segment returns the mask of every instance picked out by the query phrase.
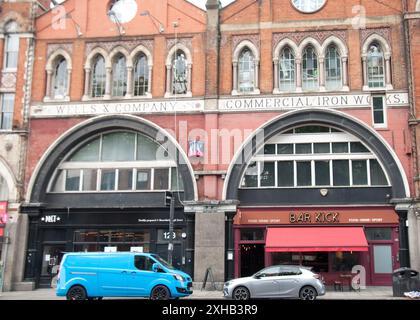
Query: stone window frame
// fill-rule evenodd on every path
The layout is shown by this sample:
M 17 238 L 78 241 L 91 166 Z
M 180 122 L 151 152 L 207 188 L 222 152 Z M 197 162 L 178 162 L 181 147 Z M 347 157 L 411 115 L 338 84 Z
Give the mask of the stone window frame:
M 129 85 L 132 86 L 128 82 L 129 78 L 128 76 L 132 71 L 133 67 L 129 52 L 125 48 L 121 46 L 117 46 L 110 52 L 107 60 L 106 61 L 106 87 L 104 99 L 110 99 L 114 98 L 119 99 L 123 99 L 128 98 L 129 89 Z M 113 71 L 114 61 L 117 57 L 122 55 L 125 59 L 126 75 L 127 76 L 126 81 L 126 94 L 123 96 L 113 96 Z
M 143 45 L 139 45 L 132 51 L 130 55 L 130 59 L 132 62 L 132 70 L 128 74 L 129 79 L 127 80 L 128 86 L 127 94 L 127 98 L 135 97 L 136 98 L 140 97 L 145 98 L 152 98 L 152 89 L 153 61 L 153 57 L 150 51 Z M 134 96 L 134 78 L 135 70 L 134 70 L 137 59 L 142 53 L 146 56 L 148 67 L 148 88 L 146 94 L 142 96 Z
M 58 49 L 48 58 L 47 63 L 45 68 L 47 75 L 45 96 L 43 100 L 44 102 L 57 101 L 70 101 L 71 75 L 72 77 L 72 61 L 71 57 L 68 52 L 62 49 Z M 60 59 L 61 58 L 65 59 L 67 63 L 67 83 L 66 94 L 63 99 L 58 99 L 53 96 L 53 86 L 55 82 L 54 76 L 55 78 L 54 72 Z
M 96 100 L 103 100 L 112 98 L 109 91 L 107 97 L 105 89 L 105 96 L 97 98 L 92 96 L 92 77 L 93 75 L 92 70 L 94 61 L 99 54 L 104 58 L 105 62 L 105 66 L 110 66 L 111 64 L 109 58 L 108 52 L 101 47 L 97 47 L 90 52 L 88 56 L 84 67 L 85 73 L 85 79 L 84 94 L 81 101 Z M 111 79 L 111 69 L 106 74 L 106 88 L 110 89 Z
M 416 7 L 415 11 L 416 10 L 418 12 L 420 12 L 420 0 L 417 0 Z
M 363 91 L 376 91 L 393 90 L 392 79 L 391 61 L 392 53 L 391 48 L 387 40 L 383 37 L 375 33 L 367 38 L 364 42 L 362 48 L 362 59 L 363 81 Z M 368 80 L 368 70 L 367 65 L 368 53 L 369 47 L 374 43 L 379 44 L 384 54 L 385 82 L 385 86 L 378 88 L 373 88 L 369 87 Z
M 233 53 L 232 59 L 233 71 L 233 89 L 230 95 L 256 95 L 260 94 L 259 83 L 260 54 L 259 49 L 255 45 L 255 44 L 248 40 L 242 40 L 236 47 Z M 255 79 L 254 80 L 254 90 L 251 92 L 243 92 L 243 93 L 238 90 L 239 83 L 238 68 L 239 56 L 246 48 L 250 50 L 254 56 L 254 68 L 255 66 L 254 75 Z
M 3 59 L 3 73 L 7 73 L 8 72 L 13 73 L 17 72 L 18 64 L 18 60 L 16 67 L 12 68 L 7 68 L 6 65 L 6 59 L 7 55 L 6 52 L 8 45 L 8 39 L 12 37 L 18 38 L 17 59 L 19 59 L 20 39 L 19 33 L 21 32 L 21 27 L 17 19 L 13 19 L 9 19 L 4 23 L 2 28 L 4 33 L 3 36 L 4 40 Z M 8 30 L 8 26 L 12 24 L 16 24 L 16 28 L 13 30 Z
M 165 63 L 166 69 L 166 80 L 165 93 L 164 98 L 182 97 L 192 97 L 192 73 L 193 61 L 191 52 L 189 48 L 185 45 L 181 43 L 177 43 L 172 46 L 167 55 Z M 186 57 L 187 63 L 187 94 L 173 94 L 172 91 L 173 74 L 172 70 L 173 66 L 173 56 L 179 51 L 183 51 Z
M 341 59 L 342 81 L 343 85 L 340 91 L 350 91 L 348 84 L 348 49 L 341 39 L 336 36 L 331 36 L 323 41 L 322 46 L 317 40 L 312 37 L 307 37 L 298 45 L 292 40 L 288 38 L 282 39 L 275 47 L 273 51 L 274 77 L 274 87 L 273 94 L 286 93 L 280 90 L 279 85 L 279 79 L 278 75 L 279 71 L 280 56 L 283 49 L 287 46 L 291 48 L 295 56 L 295 68 L 296 88 L 295 92 L 299 93 L 303 92 L 302 85 L 303 76 L 302 71 L 302 58 L 304 50 L 308 45 L 312 45 L 314 48 L 318 58 L 319 82 L 319 92 L 323 92 L 330 91 L 325 88 L 325 58 L 329 45 L 335 45 L 339 52 Z

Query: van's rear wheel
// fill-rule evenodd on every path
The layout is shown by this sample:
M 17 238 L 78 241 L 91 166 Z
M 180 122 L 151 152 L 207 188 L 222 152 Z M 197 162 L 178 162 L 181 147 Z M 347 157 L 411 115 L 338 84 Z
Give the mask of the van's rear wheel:
M 70 289 L 67 294 L 67 300 L 86 300 L 87 298 L 86 290 L 81 286 L 76 285 L 71 288 Z
M 157 286 L 152 290 L 150 298 L 152 300 L 168 300 L 170 297 L 170 293 L 167 287 L 163 286 Z

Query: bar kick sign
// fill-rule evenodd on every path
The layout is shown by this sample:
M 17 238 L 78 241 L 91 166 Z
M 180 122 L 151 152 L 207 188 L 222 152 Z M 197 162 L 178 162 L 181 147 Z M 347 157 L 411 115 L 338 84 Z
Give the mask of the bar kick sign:
M 339 213 L 337 212 L 319 212 L 311 213 L 307 212 L 303 212 L 301 213 L 290 213 L 289 218 L 289 222 L 292 224 L 299 224 L 322 223 L 338 223 L 340 222 L 339 217 Z

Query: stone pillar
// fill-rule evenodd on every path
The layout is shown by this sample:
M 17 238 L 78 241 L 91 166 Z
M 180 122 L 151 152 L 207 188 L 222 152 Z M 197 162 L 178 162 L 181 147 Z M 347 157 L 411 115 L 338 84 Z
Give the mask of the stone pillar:
M 385 73 L 386 89 L 388 90 L 392 90 L 393 88 L 392 84 L 391 69 L 391 58 L 389 54 L 385 55 Z
M 302 89 L 302 62 L 301 58 L 297 58 L 296 61 L 296 92 L 300 92 L 304 91 Z
M 152 74 L 152 67 L 150 64 L 148 67 L 148 83 L 147 92 L 147 96 L 152 96 L 152 85 L 153 81 L 152 76 L 153 72 Z
M 367 61 L 367 57 L 365 54 L 363 57 L 362 55 L 363 67 L 362 65 L 363 73 L 363 90 L 369 90 L 368 79 Z
M 171 77 L 172 65 L 166 65 L 166 90 L 165 97 L 168 96 L 172 94 Z
M 410 264 L 412 268 L 416 270 L 420 270 L 420 204 L 414 204 L 408 213 L 408 233 L 410 253 Z
M 127 66 L 127 91 L 125 97 L 126 98 L 131 98 L 133 95 L 133 67 L 129 66 L 128 68 Z
M 225 255 L 226 263 L 225 282 L 234 278 L 234 270 L 235 258 L 234 260 L 235 252 L 234 242 L 233 221 L 234 217 L 236 214 L 236 212 L 227 212 L 226 215 L 226 224 L 225 228 L 226 236 L 226 246 L 227 244 Z
M 91 69 L 89 68 L 85 68 L 85 77 L 84 90 L 84 94 L 82 100 L 87 100 L 91 95 L 89 91 L 90 89 L 90 79 Z
M 52 76 L 53 70 L 49 69 L 47 71 L 47 77 L 46 88 L 45 99 L 47 100 L 52 99 Z
M 254 92 L 259 92 L 259 66 L 260 68 L 259 64 L 260 62 L 259 60 L 255 60 L 255 77 L 254 88 Z
M 188 71 L 187 78 L 187 94 L 190 95 L 192 94 L 192 64 L 190 63 L 188 64 L 187 73 Z
M 275 94 L 280 92 L 279 83 L 279 59 L 277 58 L 273 60 L 274 66 L 274 88 L 273 93 Z
M 67 72 L 67 85 L 65 97 L 66 100 L 70 100 L 70 93 L 71 81 L 72 69 L 68 69 Z
M 106 75 L 105 92 L 104 99 L 109 99 L 111 98 L 112 82 L 112 67 L 107 67 L 106 70 Z
M 343 86 L 342 90 L 345 91 L 349 91 L 348 80 L 348 72 L 347 67 L 348 61 L 348 57 L 342 57 L 341 62 L 342 60 L 342 82 Z
M 325 84 L 326 79 L 325 70 L 325 61 L 324 57 L 320 57 L 319 60 L 319 89 L 322 93 L 322 91 L 326 91 Z
M 235 62 L 233 62 L 233 89 L 232 94 L 237 94 L 238 92 L 238 64 L 235 60 Z

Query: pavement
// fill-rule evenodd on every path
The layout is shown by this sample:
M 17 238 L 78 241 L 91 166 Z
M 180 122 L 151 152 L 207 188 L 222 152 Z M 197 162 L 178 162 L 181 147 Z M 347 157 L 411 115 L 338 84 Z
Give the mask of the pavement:
M 392 291 L 392 287 L 367 287 L 366 289 L 362 289 L 360 291 L 351 291 L 337 292 L 333 290 L 328 290 L 325 296 L 317 297 L 321 300 L 413 300 L 406 297 L 393 297 Z M 55 296 L 55 289 L 38 289 L 33 291 L 27 291 L 5 292 L 0 293 L 0 300 L 65 300 L 65 298 Z M 190 297 L 184 299 L 214 300 L 223 299 L 223 295 L 221 291 L 215 290 L 213 291 L 196 289 Z

